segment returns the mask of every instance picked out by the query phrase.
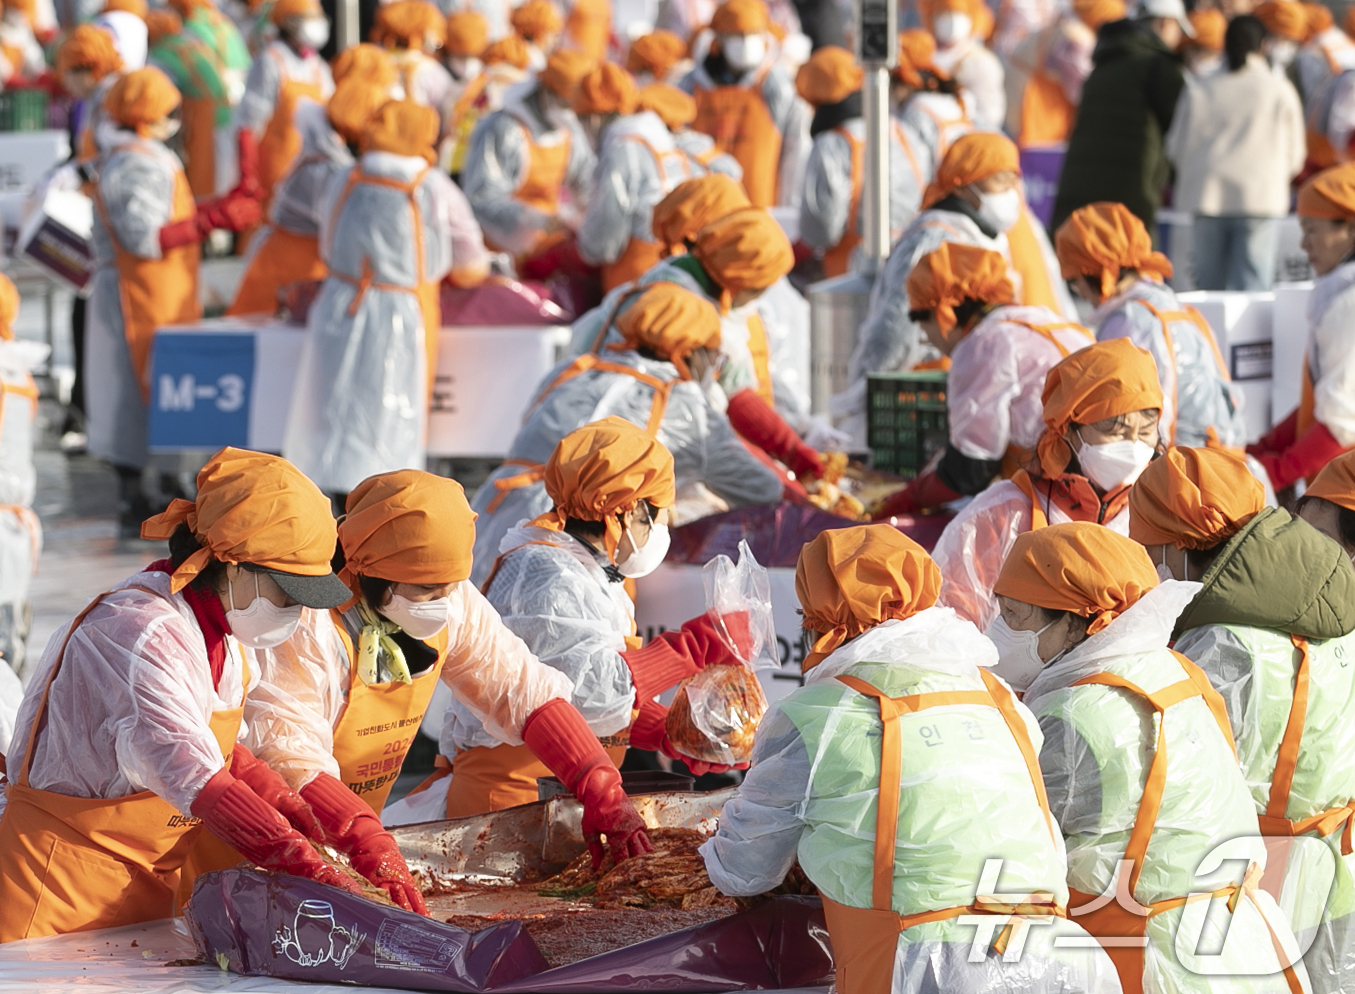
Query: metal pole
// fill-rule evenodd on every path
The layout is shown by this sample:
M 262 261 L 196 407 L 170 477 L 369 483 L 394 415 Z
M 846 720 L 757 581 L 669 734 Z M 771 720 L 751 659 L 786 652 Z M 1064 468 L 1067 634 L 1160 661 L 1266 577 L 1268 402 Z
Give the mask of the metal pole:
M 882 268 L 890 250 L 890 193 L 889 70 L 882 66 L 865 67 L 863 90 L 863 110 L 866 126 L 862 199 L 864 230 L 863 252 L 866 277 L 872 277 Z
M 336 0 L 336 23 L 335 27 L 336 45 L 337 50 L 341 51 L 354 46 L 360 42 L 359 6 L 358 0 Z

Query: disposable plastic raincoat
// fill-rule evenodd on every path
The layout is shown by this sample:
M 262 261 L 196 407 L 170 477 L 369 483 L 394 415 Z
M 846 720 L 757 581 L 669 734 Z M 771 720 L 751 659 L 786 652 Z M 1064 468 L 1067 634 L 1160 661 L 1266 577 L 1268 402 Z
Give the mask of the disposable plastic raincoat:
M 723 808 L 718 833 L 701 848 L 712 883 L 728 895 L 754 895 L 779 884 L 796 859 L 827 899 L 856 908 L 872 907 L 872 868 L 881 761 L 880 706 L 835 678 L 856 677 L 893 696 L 985 690 L 978 666 L 996 662 L 994 646 L 946 608 L 933 607 L 904 620 L 885 621 L 838 649 L 807 673 L 805 686 L 771 708 L 760 725 L 751 768 L 737 794 Z M 900 716 L 903 761 L 891 909 L 905 916 L 974 905 L 987 859 L 1000 859 L 1003 893 L 1049 892 L 1061 906 L 1067 899 L 1063 845 L 1055 824 L 1052 837 L 1018 743 L 996 707 L 962 704 Z M 1117 992 L 1121 989 L 1110 960 L 1096 947 L 1055 948 L 1057 937 L 1087 937 L 1069 921 L 1033 924 L 1018 962 L 1008 963 L 993 953 L 971 963 L 975 926 L 952 919 L 914 925 L 898 934 L 891 989 L 899 994 L 928 991 Z M 1042 738 L 1032 715 L 1019 702 L 1014 705 L 1036 751 Z
M 1300 520 L 1277 508 L 1262 510 L 1220 549 L 1199 593 L 1178 618 L 1176 649 L 1200 665 L 1224 700 L 1237 743 L 1239 761 L 1264 831 L 1287 836 L 1289 825 L 1344 808 L 1317 830 L 1311 828 L 1289 843 L 1280 903 L 1305 952 L 1304 961 L 1316 992 L 1348 991 L 1355 980 L 1355 856 L 1346 851 L 1345 831 L 1355 793 L 1355 770 L 1346 759 L 1351 749 L 1348 715 L 1355 704 L 1355 676 L 1348 662 L 1355 654 L 1355 613 L 1351 606 L 1355 580 L 1338 548 Z M 1302 715 L 1292 760 L 1287 760 L 1288 725 L 1293 712 Z M 1287 794 L 1274 789 L 1283 764 L 1291 777 Z M 1296 699 L 1296 679 L 1302 673 L 1303 701 Z
M 932 165 L 929 180 L 951 146 L 958 138 L 975 130 L 973 122 L 974 105 L 973 96 L 965 92 L 955 95 L 932 91 L 921 91 L 910 97 L 898 113 L 899 120 L 919 138 Z
M 1213 333 L 1201 315 L 1182 305 L 1169 286 L 1142 278 L 1122 293 L 1102 303 L 1093 316 L 1098 341 L 1124 337 L 1152 354 L 1158 367 L 1164 398 L 1161 420 L 1165 436 L 1180 446 L 1197 447 L 1205 445 L 1211 429 L 1219 442 L 1230 447 L 1240 447 L 1247 441 L 1240 393 L 1231 381 Z
M 0 754 L 5 754 L 23 692 L 16 674 L 24 668 L 29 611 L 29 590 L 42 546 L 42 528 L 31 506 L 35 492 L 36 476 L 33 458 L 38 392 L 30 372 L 47 349 L 34 343 L 0 340 L 0 652 L 4 666 L 0 670 Z
M 621 372 L 590 369 L 549 389 L 575 361 L 570 360 L 548 373 L 540 388 L 545 391 L 527 417 L 510 448 L 507 461 L 477 490 L 471 505 L 478 515 L 472 579 L 478 585 L 488 577 L 507 533 L 513 527 L 551 509 L 551 501 L 539 477 L 510 489 L 495 484 L 540 471 L 563 436 L 580 427 L 614 414 L 642 427 L 650 424 L 656 407 L 656 380 L 670 384 L 655 437 L 673 454 L 678 487 L 699 481 L 732 505 L 776 502 L 783 488 L 775 472 L 752 456 L 731 428 L 728 419 L 714 408 L 699 383 L 679 380 L 676 367 L 670 362 L 646 358 L 633 351 L 605 350 L 598 355 L 602 361 L 631 369 L 652 380 L 648 382 Z
M 392 53 L 400 81 L 407 99 L 435 109 L 441 115 L 456 99 L 456 84 L 448 70 L 436 59 L 415 48 Z
M 977 38 L 969 38 L 958 44 L 947 48 L 938 47 L 934 60 L 936 66 L 956 80 L 973 98 L 974 104 L 972 117 L 976 127 L 982 130 L 999 130 L 1005 122 L 1007 106 L 1003 65 L 1000 59 Z
M 1114 893 L 1116 873 L 1142 802 L 1152 759 L 1165 753 L 1165 780 L 1154 825 L 1131 895 L 1142 906 L 1217 890 L 1240 883 L 1239 861 L 1266 864 L 1266 847 L 1259 835 L 1254 808 L 1227 735 L 1207 701 L 1197 694 L 1166 705 L 1155 721 L 1154 707 L 1136 693 L 1114 686 L 1074 683 L 1104 673 L 1153 695 L 1192 676 L 1166 647 L 1178 612 L 1198 593 L 1199 584 L 1167 581 L 1150 591 L 1103 629 L 1045 668 L 1027 691 L 1024 701 L 1039 718 L 1045 741 L 1039 758 L 1051 806 L 1068 843 L 1068 883 L 1076 901 Z M 1164 909 L 1147 918 L 1142 970 L 1144 992 L 1291 992 L 1281 971 L 1271 937 L 1294 952 L 1294 938 L 1281 912 L 1266 892 L 1253 891 L 1239 898 L 1231 915 L 1227 900 L 1198 901 Z
M 317 53 L 299 54 L 281 39 L 272 42 L 253 61 L 246 82 L 245 93 L 236 110 L 236 122 L 239 127 L 249 128 L 259 140 L 259 179 L 265 190 L 270 191 L 283 179 L 302 146 L 293 119 L 297 102 L 302 97 L 324 102 L 332 93 L 334 86 L 329 67 Z
M 719 150 L 711 136 L 688 128 L 684 128 L 673 133 L 674 142 L 683 153 L 710 172 L 721 173 L 737 180 L 742 180 L 742 167 L 734 157 Z
M 368 476 L 395 468 L 424 468 L 428 398 L 440 319 L 436 286 L 454 266 L 472 268 L 486 261 L 478 227 L 460 190 L 421 157 L 367 151 L 342 181 L 330 183 L 321 208 L 320 253 L 330 272 L 309 313 L 308 330 L 283 442 L 284 455 L 326 491 L 347 492 Z

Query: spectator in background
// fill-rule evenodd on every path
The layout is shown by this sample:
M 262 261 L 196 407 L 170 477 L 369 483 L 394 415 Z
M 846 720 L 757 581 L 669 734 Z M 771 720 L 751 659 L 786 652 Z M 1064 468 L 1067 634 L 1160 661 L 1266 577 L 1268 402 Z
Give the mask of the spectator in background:
M 1286 74 L 1298 55 L 1299 46 L 1308 37 L 1308 17 L 1302 5 L 1296 0 L 1267 0 L 1255 8 L 1254 15 L 1264 26 L 1267 35 L 1262 48 L 1263 54 L 1278 73 Z
M 1272 286 L 1278 242 L 1278 220 L 1288 214 L 1290 181 L 1303 167 L 1305 152 L 1303 115 L 1297 91 L 1287 78 L 1269 67 L 1262 53 L 1268 34 L 1260 18 L 1245 14 L 1229 23 L 1225 38 L 1227 70 L 1204 79 L 1186 90 L 1167 138 L 1167 154 L 1176 167 L 1175 205 L 1193 214 L 1194 275 L 1197 286 L 1209 290 L 1264 290 Z
M 1195 37 L 1185 41 L 1182 50 L 1188 71 L 1197 80 L 1223 70 L 1225 64 L 1224 55 L 1224 40 L 1228 20 L 1219 10 L 1211 8 L 1192 11 L 1188 17 L 1195 30 Z
M 1098 201 L 1123 202 L 1155 234 L 1155 217 L 1170 170 L 1163 144 L 1185 82 L 1181 59 L 1174 51 L 1183 38 L 1194 36 L 1182 0 L 1142 0 L 1136 18 L 1103 25 L 1093 59 L 1094 67 L 1083 88 L 1081 110 L 1071 135 L 1050 229 L 1057 229 L 1076 208 Z

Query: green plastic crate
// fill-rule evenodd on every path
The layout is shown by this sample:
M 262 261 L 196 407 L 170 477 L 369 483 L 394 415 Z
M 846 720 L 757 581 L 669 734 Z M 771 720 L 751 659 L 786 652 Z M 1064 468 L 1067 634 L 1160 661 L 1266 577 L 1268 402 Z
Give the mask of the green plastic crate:
M 897 474 L 907 480 L 915 477 L 934 454 L 944 448 L 948 440 L 948 416 L 946 398 L 948 374 L 942 371 L 912 371 L 901 373 L 871 374 L 867 380 L 867 443 L 873 454 L 873 464 L 876 469 Z
M 0 92 L 0 131 L 10 132 L 17 131 L 36 131 L 45 130 L 47 126 L 48 95 L 45 90 L 33 89 L 16 89 Z

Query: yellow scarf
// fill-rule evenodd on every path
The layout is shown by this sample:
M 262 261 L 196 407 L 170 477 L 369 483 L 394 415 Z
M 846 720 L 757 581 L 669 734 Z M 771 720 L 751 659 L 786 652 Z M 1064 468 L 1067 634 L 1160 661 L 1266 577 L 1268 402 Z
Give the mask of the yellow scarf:
M 378 683 L 379 663 L 384 662 L 391 675 L 389 683 L 412 683 L 412 678 L 403 651 L 391 636 L 402 629 L 399 625 L 383 618 L 364 601 L 360 599 L 357 604 L 359 617 L 363 624 L 358 640 L 358 678 L 366 685 Z

